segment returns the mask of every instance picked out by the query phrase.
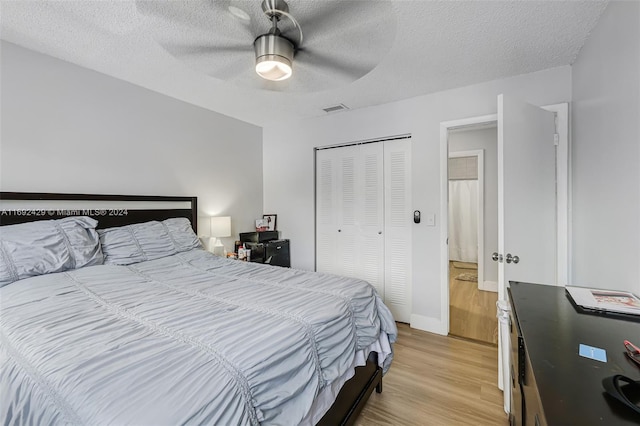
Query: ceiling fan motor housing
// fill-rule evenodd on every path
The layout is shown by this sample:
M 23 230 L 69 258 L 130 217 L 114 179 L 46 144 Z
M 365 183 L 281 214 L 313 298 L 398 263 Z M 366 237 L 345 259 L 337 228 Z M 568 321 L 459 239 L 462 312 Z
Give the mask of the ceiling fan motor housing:
M 292 42 L 280 35 L 268 33 L 260 36 L 254 41 L 254 46 L 256 58 L 256 72 L 263 77 L 268 79 L 277 81 L 286 79 L 291 75 L 292 65 L 294 54 L 294 46 Z

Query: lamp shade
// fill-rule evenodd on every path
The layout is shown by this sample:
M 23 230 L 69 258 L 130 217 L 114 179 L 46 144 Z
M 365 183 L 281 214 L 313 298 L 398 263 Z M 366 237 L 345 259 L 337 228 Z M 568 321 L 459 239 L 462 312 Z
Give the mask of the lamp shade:
M 210 233 L 212 237 L 220 238 L 223 237 L 231 237 L 231 217 L 226 216 L 224 217 L 211 217 L 211 228 Z

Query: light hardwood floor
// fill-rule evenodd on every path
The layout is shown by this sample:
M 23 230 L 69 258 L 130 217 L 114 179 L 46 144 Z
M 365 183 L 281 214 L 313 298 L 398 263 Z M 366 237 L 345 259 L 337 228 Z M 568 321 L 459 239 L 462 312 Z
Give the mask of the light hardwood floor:
M 455 279 L 460 275 L 478 271 L 456 268 L 454 262 L 450 262 L 449 272 L 450 316 L 449 334 L 497 345 L 498 333 L 498 323 L 496 315 L 496 309 L 497 293 L 479 290 L 477 282 Z
M 390 369 L 383 379 L 383 390 L 382 394 L 373 393 L 355 424 L 359 426 L 385 425 L 390 426 L 435 425 L 484 425 L 499 426 L 508 424 L 507 416 L 503 409 L 503 396 L 497 385 L 497 348 L 489 345 L 456 338 L 437 335 L 413 329 L 405 324 L 398 324 L 399 338 L 394 346 L 395 357 Z

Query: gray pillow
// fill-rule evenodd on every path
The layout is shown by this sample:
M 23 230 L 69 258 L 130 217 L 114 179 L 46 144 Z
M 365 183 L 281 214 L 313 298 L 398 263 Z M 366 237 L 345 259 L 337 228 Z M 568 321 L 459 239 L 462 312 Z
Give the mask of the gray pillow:
M 197 236 L 193 231 L 191 224 L 187 218 L 171 218 L 161 222 L 165 225 L 168 232 L 175 245 L 177 253 L 191 250 L 195 248 L 202 248 L 202 244 Z
M 127 265 L 148 260 L 152 260 L 201 247 L 200 241 L 192 230 L 190 223 L 186 218 L 172 218 L 161 222 L 155 221 L 99 230 L 100 241 L 104 255 L 104 264 Z
M 21 279 L 34 276 L 80 268 L 86 266 L 99 264 L 103 263 L 103 255 L 100 249 L 98 234 L 95 229 L 97 221 L 88 217 L 78 216 L 55 220 L 45 220 L 0 227 L 0 287 Z

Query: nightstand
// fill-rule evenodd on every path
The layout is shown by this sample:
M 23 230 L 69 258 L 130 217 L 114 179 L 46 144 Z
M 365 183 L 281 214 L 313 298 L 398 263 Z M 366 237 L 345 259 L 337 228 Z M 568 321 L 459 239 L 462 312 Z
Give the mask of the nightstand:
M 283 239 L 279 240 L 273 240 L 260 243 L 256 242 L 244 242 L 245 248 L 251 249 L 251 256 L 250 260 L 253 262 L 269 264 L 271 265 L 285 267 L 290 267 L 290 243 L 288 239 Z

